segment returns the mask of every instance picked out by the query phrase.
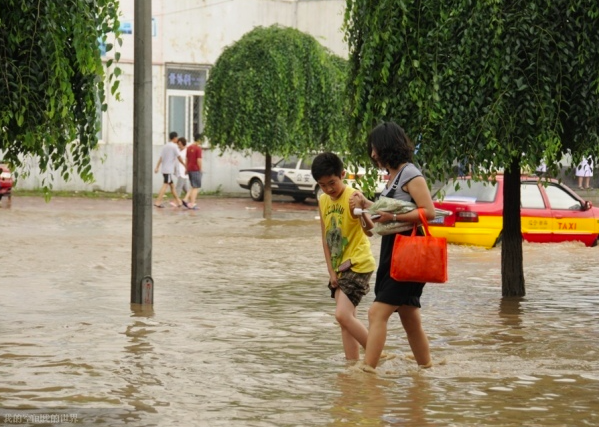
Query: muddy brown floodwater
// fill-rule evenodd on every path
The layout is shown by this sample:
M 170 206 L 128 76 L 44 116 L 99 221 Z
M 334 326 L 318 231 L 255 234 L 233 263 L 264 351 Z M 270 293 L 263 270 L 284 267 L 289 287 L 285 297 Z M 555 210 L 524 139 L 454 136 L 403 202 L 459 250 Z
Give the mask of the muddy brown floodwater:
M 332 301 L 329 297 L 315 205 L 275 201 L 273 221 L 262 220 L 262 205 L 247 199 L 201 199 L 199 210 L 153 209 L 153 269 L 155 305 L 144 309 L 129 304 L 131 256 L 131 201 L 124 200 L 54 199 L 48 204 L 39 199 L 13 197 L 12 207 L 0 209 L 0 425 L 62 425 L 157 426 L 599 426 L 599 249 L 576 244 L 524 244 L 526 297 L 520 300 L 501 300 L 500 249 L 449 246 L 449 283 L 425 286 L 422 313 L 436 367 L 421 372 L 404 355 L 410 352 L 397 317 L 390 324 L 387 350 L 400 356 L 380 364 L 378 376 L 357 372 L 344 359 Z M 363 322 L 373 297 L 370 293 L 358 309 Z M 372 238 L 373 250 L 378 259 L 380 239 Z

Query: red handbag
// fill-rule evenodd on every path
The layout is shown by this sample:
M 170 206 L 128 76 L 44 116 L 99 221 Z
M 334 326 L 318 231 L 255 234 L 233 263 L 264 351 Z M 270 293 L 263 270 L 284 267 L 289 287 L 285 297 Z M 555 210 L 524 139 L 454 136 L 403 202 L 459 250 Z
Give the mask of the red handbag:
M 437 238 L 430 235 L 426 218 L 424 214 L 424 209 L 418 208 L 419 216 L 425 231 L 425 236 L 416 236 L 417 226 L 415 222 L 411 236 L 396 234 L 392 255 L 390 274 L 392 278 L 398 281 L 426 283 L 426 282 L 443 283 L 447 281 L 447 243 L 445 238 Z

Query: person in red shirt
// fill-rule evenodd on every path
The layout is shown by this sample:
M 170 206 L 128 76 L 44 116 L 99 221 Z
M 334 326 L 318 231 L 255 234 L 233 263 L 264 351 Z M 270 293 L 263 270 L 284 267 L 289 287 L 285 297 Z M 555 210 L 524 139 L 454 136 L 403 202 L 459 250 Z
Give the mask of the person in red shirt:
M 191 191 L 187 194 L 182 202 L 185 207 L 189 209 L 197 209 L 196 200 L 198 191 L 201 187 L 202 167 L 202 150 L 200 144 L 203 138 L 203 134 L 194 134 L 194 142 L 187 147 L 187 170 L 191 187 Z

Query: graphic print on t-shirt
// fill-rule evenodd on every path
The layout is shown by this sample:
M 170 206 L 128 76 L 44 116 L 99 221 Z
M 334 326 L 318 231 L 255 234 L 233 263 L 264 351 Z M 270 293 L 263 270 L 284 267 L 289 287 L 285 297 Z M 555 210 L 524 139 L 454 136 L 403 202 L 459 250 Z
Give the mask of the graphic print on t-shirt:
M 337 270 L 338 267 L 342 260 L 342 257 L 345 249 L 348 244 L 348 239 L 342 235 L 341 223 L 342 217 L 332 209 L 327 215 L 335 215 L 331 218 L 330 227 L 326 233 L 326 240 L 331 256 L 331 261 L 333 269 Z

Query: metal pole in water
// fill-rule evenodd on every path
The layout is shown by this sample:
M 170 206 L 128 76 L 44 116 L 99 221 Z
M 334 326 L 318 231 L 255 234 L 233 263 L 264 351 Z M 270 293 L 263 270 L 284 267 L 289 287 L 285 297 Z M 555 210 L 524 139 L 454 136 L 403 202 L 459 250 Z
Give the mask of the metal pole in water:
M 151 18 L 151 1 L 143 0 L 135 0 L 134 7 L 134 90 L 133 183 L 132 248 L 131 303 L 141 304 L 153 304 L 153 281 L 151 277 L 152 245 L 152 69 L 151 61 L 152 57 Z

